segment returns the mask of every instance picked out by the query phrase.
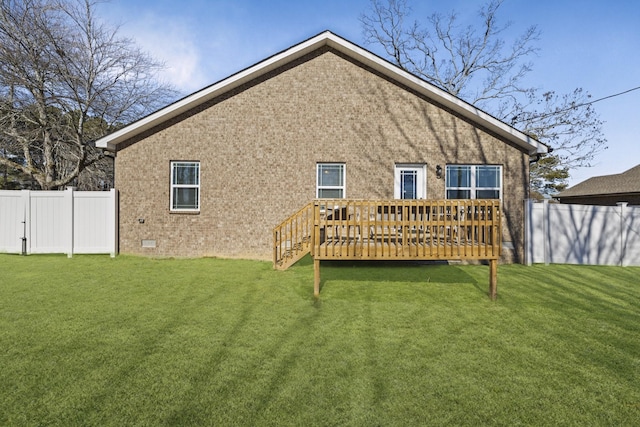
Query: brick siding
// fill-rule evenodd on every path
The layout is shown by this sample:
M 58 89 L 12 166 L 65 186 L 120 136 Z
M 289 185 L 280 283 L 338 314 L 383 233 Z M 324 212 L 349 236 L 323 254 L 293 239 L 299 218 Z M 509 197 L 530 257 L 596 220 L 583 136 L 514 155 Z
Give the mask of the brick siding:
M 527 197 L 528 154 L 428 100 L 329 48 L 323 48 L 211 101 L 128 142 L 116 157 L 116 187 L 120 192 L 120 252 L 157 256 L 211 256 L 271 259 L 273 227 L 315 197 L 316 162 L 342 162 L 346 164 L 346 196 L 350 198 L 393 198 L 395 163 L 427 163 L 427 198 L 445 198 L 445 180 L 435 177 L 435 165 L 458 164 L 494 164 L 503 166 L 504 241 L 512 242 L 515 252 L 506 251 L 505 260 L 520 260 L 523 246 L 523 200 Z M 198 214 L 170 213 L 170 164 L 172 160 L 201 161 L 201 208 Z M 142 248 L 142 239 L 156 240 L 156 248 Z

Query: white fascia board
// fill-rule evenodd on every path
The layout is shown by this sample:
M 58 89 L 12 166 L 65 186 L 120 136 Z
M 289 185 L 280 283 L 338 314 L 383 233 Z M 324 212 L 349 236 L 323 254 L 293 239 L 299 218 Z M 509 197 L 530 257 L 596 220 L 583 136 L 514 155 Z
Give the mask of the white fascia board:
M 359 61 L 381 73 L 434 100 L 446 107 L 477 123 L 481 124 L 501 136 L 517 144 L 528 151 L 530 155 L 549 152 L 547 146 L 464 101 L 437 87 L 422 80 L 410 73 L 368 51 L 345 40 L 329 32 L 328 38 L 330 46 L 352 57 L 356 56 Z
M 300 57 L 322 46 L 327 45 L 347 55 L 418 92 L 471 120 L 480 124 L 527 150 L 529 154 L 546 153 L 548 149 L 545 145 L 452 95 L 426 82 L 368 51 L 328 31 L 318 35 L 262 61 L 261 62 L 182 99 L 123 128 L 96 141 L 97 147 L 115 151 L 117 144 L 154 127 L 167 120 L 177 116 L 213 98 Z
M 96 141 L 96 147 L 115 151 L 118 144 L 130 138 L 154 127 L 167 120 L 175 117 L 217 96 L 235 88 L 286 63 L 296 59 L 316 49 L 324 43 L 324 33 L 269 58 L 257 64 L 190 95 L 131 124 Z

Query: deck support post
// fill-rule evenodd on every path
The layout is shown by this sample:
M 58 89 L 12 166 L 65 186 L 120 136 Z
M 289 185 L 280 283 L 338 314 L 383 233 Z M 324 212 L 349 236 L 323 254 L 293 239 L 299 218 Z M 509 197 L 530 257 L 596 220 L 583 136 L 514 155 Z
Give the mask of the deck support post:
M 320 289 L 320 260 L 315 258 L 314 259 L 314 297 L 318 298 L 319 297 Z
M 492 301 L 495 301 L 497 296 L 497 271 L 498 259 L 490 259 L 489 288 L 489 294 Z

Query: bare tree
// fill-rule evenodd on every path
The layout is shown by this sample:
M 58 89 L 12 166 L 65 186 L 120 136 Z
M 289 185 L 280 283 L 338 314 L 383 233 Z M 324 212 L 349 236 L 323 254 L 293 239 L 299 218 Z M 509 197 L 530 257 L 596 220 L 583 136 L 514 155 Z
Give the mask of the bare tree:
M 553 156 L 558 158 L 557 167 L 562 167 L 568 170 L 577 167 L 589 166 L 596 153 L 606 149 L 606 141 L 602 133 L 602 122 L 594 108 L 590 95 L 580 87 L 571 92 L 561 95 L 551 91 L 542 93 L 538 90 L 530 89 L 518 100 L 511 103 L 502 104 L 502 109 L 497 111 L 497 115 L 514 126 L 555 148 Z
M 0 164 L 33 180 L 43 189 L 52 189 L 71 184 L 86 182 L 89 188 L 102 187 L 109 178 L 108 171 L 111 161 L 92 145 L 91 141 L 120 126 L 153 111 L 176 95 L 171 88 L 155 78 L 162 65 L 137 48 L 131 40 L 119 37 L 116 29 L 99 22 L 94 15 L 96 0 L 0 0 L 0 144 L 12 155 L 0 157 Z M 102 179 L 92 179 L 102 174 Z
M 449 15 L 433 14 L 427 17 L 425 27 L 417 21 L 411 21 L 411 9 L 405 0 L 371 0 L 371 9 L 360 17 L 366 43 L 379 45 L 397 65 L 454 95 L 485 110 L 500 119 L 554 148 L 553 159 L 545 168 L 532 167 L 532 180 L 538 188 L 550 195 L 565 185 L 571 168 L 589 166 L 597 153 L 606 148 L 606 141 L 602 133 L 602 122 L 589 101 L 590 95 L 580 88 L 566 94 L 560 95 L 525 86 L 522 80 L 532 68 L 532 59 L 540 50 L 534 45 L 540 36 L 536 26 L 528 27 L 509 44 L 503 38 L 510 24 L 499 24 L 498 13 L 503 0 L 491 0 L 478 11 L 479 22 L 475 26 L 459 27 L 457 14 L 452 11 Z M 567 172 L 558 174 L 559 169 Z

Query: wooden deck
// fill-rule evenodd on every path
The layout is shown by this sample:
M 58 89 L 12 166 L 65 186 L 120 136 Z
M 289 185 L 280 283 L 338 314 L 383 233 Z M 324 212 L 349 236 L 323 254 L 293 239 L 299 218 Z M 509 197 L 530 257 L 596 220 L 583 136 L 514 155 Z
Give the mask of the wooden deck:
M 500 202 L 496 200 L 377 200 L 319 199 L 310 203 L 274 229 L 274 268 L 286 269 L 309 252 L 313 257 L 315 269 L 314 294 L 319 294 L 321 260 L 488 260 L 490 264 L 490 296 L 495 299 L 496 292 L 497 260 L 501 253 L 501 219 Z

